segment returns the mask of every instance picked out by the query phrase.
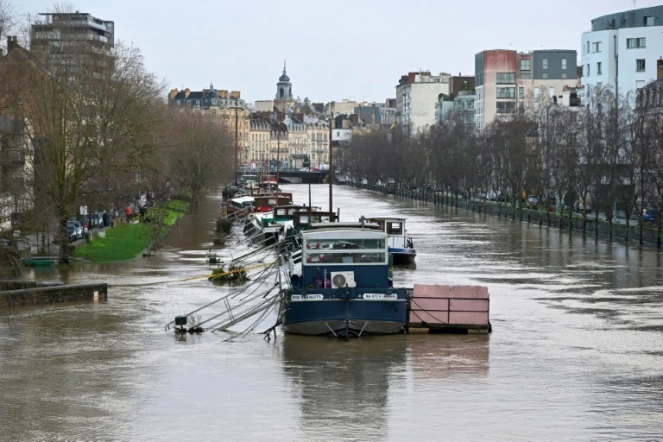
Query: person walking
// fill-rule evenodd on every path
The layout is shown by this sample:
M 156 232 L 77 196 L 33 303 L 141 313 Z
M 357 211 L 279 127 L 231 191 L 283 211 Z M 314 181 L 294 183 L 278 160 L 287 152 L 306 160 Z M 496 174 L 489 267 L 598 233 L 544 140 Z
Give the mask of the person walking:
M 127 205 L 125 209 L 126 221 L 127 223 L 131 223 L 132 213 L 130 205 Z

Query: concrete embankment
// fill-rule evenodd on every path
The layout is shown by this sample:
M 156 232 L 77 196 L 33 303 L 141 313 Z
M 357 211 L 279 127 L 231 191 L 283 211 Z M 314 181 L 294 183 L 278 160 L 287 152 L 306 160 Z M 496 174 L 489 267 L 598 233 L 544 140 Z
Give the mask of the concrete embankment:
M 568 214 L 563 216 L 553 212 L 548 213 L 524 207 L 513 207 L 505 203 L 500 204 L 493 202 L 458 198 L 438 192 L 423 190 L 416 190 L 399 188 L 395 189 L 384 186 L 346 181 L 345 184 L 354 187 L 386 194 L 392 194 L 398 197 L 427 202 L 434 204 L 463 209 L 477 213 L 487 214 L 558 229 L 564 231 L 572 231 L 608 239 L 615 239 L 632 243 L 638 243 L 640 236 L 640 227 L 637 221 L 632 221 L 627 229 L 624 219 L 618 219 L 611 224 L 599 218 L 598 223 L 589 213 L 583 230 L 583 219 L 576 214 L 569 220 Z M 651 226 L 644 226 L 642 230 L 642 240 L 644 245 L 659 247 L 663 240 L 662 235 L 656 225 Z
M 44 304 L 87 301 L 98 301 L 107 299 L 107 283 L 79 284 L 72 285 L 55 283 L 42 283 L 31 281 L 0 281 L 0 309 L 22 306 Z

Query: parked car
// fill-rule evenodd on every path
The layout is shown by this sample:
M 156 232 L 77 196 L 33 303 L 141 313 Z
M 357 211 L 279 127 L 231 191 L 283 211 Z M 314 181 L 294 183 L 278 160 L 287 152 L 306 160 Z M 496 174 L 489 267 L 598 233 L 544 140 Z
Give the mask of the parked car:
M 537 205 L 539 201 L 538 197 L 534 196 L 529 196 L 528 199 L 528 203 L 531 205 Z
M 83 236 L 88 232 L 90 226 L 89 223 L 88 216 L 86 215 L 82 215 L 78 217 L 78 222 L 81 224 Z
M 75 241 L 79 239 L 78 234 L 78 230 L 76 227 L 74 222 L 69 221 L 66 225 L 66 237 L 69 242 Z M 56 227 L 56 235 L 55 233 L 56 242 L 60 240 L 60 226 L 59 223 Z
M 642 218 L 643 222 L 655 222 L 656 220 L 656 210 L 652 209 L 644 209 L 643 211 Z
M 89 221 L 88 227 L 91 228 L 98 228 L 103 227 L 102 224 L 102 218 L 101 213 L 98 212 L 88 213 L 87 217 Z
M 83 237 L 85 232 L 83 231 L 83 227 L 80 222 L 74 219 L 75 220 L 68 220 L 67 225 L 71 224 L 75 229 L 75 232 L 76 240 L 84 238 Z

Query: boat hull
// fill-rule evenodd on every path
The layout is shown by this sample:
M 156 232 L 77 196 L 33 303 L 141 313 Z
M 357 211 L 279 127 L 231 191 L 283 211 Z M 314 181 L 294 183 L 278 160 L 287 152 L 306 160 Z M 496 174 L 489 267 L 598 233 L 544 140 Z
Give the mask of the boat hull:
M 407 248 L 393 248 L 389 247 L 389 253 L 393 256 L 393 265 L 405 265 L 414 263 L 416 256 L 416 250 Z
M 407 319 L 407 299 L 405 291 L 397 289 L 390 290 L 374 289 L 317 289 L 287 293 L 282 302 L 281 309 L 284 331 L 288 333 L 308 335 L 330 335 L 340 337 L 402 333 Z

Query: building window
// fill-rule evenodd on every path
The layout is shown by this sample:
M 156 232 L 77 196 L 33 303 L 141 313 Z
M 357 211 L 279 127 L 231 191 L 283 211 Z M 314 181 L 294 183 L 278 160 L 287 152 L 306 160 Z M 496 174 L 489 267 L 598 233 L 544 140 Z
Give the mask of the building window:
M 586 67 L 586 75 L 584 76 L 588 77 L 591 76 L 590 64 L 587 64 Z
M 515 109 L 515 102 L 497 102 L 497 112 L 498 114 L 503 113 L 513 113 Z
M 542 76 L 543 79 L 548 79 L 548 73 L 543 73 Z
M 542 67 L 544 70 L 548 69 L 548 60 L 544 58 L 542 61 Z
M 590 51 L 590 43 L 588 40 L 585 46 L 586 48 L 586 53 L 589 53 Z
M 567 74 L 566 73 L 562 73 L 561 76 L 562 79 L 566 79 L 567 78 Z
M 654 26 L 654 17 L 652 16 L 647 16 L 643 17 L 643 24 L 645 27 L 650 26 Z
M 515 82 L 515 73 L 497 73 L 497 79 L 496 83 L 499 84 L 514 84 Z
M 641 48 L 646 48 L 646 38 L 629 38 L 627 39 L 626 40 L 626 48 L 628 49 Z
M 520 78 L 524 80 L 528 80 L 531 79 L 531 60 L 529 59 L 522 59 L 520 62 Z
M 636 62 L 636 72 L 644 72 L 645 70 L 645 59 L 637 59 Z
M 594 42 L 593 45 L 593 52 L 601 52 L 601 42 Z
M 523 99 L 524 97 L 524 87 L 519 87 L 519 91 L 518 93 L 519 99 Z
M 562 59 L 561 63 L 562 67 L 562 70 L 566 70 L 567 68 L 567 59 Z
M 500 99 L 511 99 L 515 98 L 515 88 L 510 88 L 498 87 L 497 90 L 497 98 Z
M 597 62 L 597 75 L 602 75 L 602 62 Z

